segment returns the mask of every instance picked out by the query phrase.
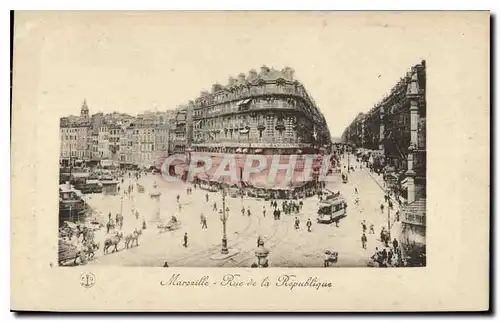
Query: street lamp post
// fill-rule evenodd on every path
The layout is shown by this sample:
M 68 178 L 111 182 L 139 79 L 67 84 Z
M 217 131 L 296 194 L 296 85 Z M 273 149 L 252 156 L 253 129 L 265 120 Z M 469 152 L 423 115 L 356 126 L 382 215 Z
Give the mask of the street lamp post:
M 229 252 L 227 244 L 226 224 L 228 217 L 227 219 L 228 216 L 225 203 L 226 193 L 225 187 L 223 187 L 222 190 L 222 197 L 223 207 L 221 211 L 222 212 L 221 216 L 221 220 L 223 225 L 223 229 L 222 246 L 221 253 L 224 254 L 228 254 Z

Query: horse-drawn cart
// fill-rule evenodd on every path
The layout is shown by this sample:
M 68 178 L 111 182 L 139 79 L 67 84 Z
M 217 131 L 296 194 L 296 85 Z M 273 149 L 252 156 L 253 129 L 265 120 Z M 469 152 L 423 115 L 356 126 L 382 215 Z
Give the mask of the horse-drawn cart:
M 167 223 L 161 222 L 157 225 L 157 227 L 160 231 L 161 232 L 171 231 L 176 230 L 181 228 L 182 226 L 181 222 L 174 217 L 172 217 Z
M 327 267 L 337 263 L 338 261 L 338 252 L 336 252 L 326 251 L 325 253 L 324 266 Z

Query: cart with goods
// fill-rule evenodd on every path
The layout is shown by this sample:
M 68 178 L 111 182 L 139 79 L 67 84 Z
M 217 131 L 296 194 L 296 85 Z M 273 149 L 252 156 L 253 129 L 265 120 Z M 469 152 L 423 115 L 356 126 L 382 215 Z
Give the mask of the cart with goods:
M 174 216 L 172 216 L 172 218 L 167 222 L 166 223 L 164 222 L 163 221 L 158 224 L 157 227 L 160 231 L 161 232 L 171 231 L 176 230 L 181 228 L 182 226 L 181 222 Z
M 84 245 L 76 245 L 64 239 L 60 238 L 59 241 L 59 249 L 58 258 L 59 266 L 70 264 L 76 265 L 85 264 L 87 261 L 85 249 Z
M 326 251 L 325 253 L 324 266 L 327 267 L 331 266 L 332 264 L 336 264 L 338 261 L 338 252 L 336 252 Z
M 137 184 L 137 188 L 139 193 L 144 193 L 145 190 L 143 185 Z

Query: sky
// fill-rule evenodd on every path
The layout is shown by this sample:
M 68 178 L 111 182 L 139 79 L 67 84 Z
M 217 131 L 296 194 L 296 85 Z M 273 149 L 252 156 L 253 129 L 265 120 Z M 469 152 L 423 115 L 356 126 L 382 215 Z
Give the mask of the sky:
M 17 22 L 16 41 L 32 41 L 37 44 L 32 57 L 38 64 L 37 103 L 61 116 L 79 114 L 82 101 L 86 99 L 91 113 L 116 111 L 135 114 L 148 110 L 165 110 L 174 108 L 196 98 L 202 90 L 210 90 L 212 83 L 227 84 L 228 77 L 255 68 L 258 72 L 262 64 L 279 69 L 289 66 L 295 70 L 295 77 L 303 84 L 324 114 L 333 137 L 339 137 L 356 115 L 373 107 L 411 67 L 432 55 L 427 49 L 431 41 L 434 48 L 439 40 L 431 28 L 420 28 L 421 24 L 409 23 L 402 13 L 387 13 L 378 17 L 365 13 L 300 13 L 240 12 L 230 13 L 102 12 L 65 12 L 20 16 Z

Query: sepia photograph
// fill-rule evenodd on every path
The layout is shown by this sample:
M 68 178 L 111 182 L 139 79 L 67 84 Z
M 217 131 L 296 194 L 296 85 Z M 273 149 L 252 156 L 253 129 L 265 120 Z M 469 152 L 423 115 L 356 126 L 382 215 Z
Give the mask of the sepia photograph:
M 185 104 L 169 105 L 169 98 L 151 103 L 149 97 L 130 97 L 123 91 L 117 99 L 115 89 L 107 96 L 107 91 L 83 90 L 68 102 L 67 115 L 60 118 L 59 223 L 59 265 L 90 265 L 224 267 L 420 267 L 426 265 L 425 237 L 426 225 L 426 63 L 423 59 L 403 69 L 388 62 L 366 71 L 375 83 L 384 75 L 384 83 L 391 84 L 379 98 L 366 105 L 364 97 L 350 97 L 350 104 L 340 104 L 343 86 L 336 88 L 336 97 L 329 97 L 324 83 L 308 86 L 301 81 L 301 71 L 312 69 L 307 59 L 289 67 L 286 61 L 276 61 L 276 65 L 247 66 L 242 64 L 224 81 L 204 68 L 204 59 L 196 58 L 189 61 L 197 72 L 214 81 L 203 88 L 190 88 L 189 93 L 199 90 L 199 94 L 185 98 Z M 135 50 L 126 38 L 120 41 L 97 40 L 103 50 Z M 135 67 L 122 66 L 123 80 L 132 79 Z M 77 88 L 88 88 L 93 79 L 81 78 L 72 85 Z M 101 66 L 98 72 L 103 79 L 115 72 L 110 66 Z M 119 105 L 135 99 L 143 102 L 125 110 Z M 179 79 L 178 86 L 191 87 L 189 80 Z M 101 55 L 98 47 L 88 54 Z M 101 104 L 112 99 L 115 103 Z M 154 73 L 163 73 L 161 67 Z
M 42 309 L 50 307 L 73 310 L 210 311 L 228 307 L 232 310 L 395 311 L 482 307 L 487 306 L 489 134 L 488 12 L 267 12 L 77 11 L 45 12 L 15 12 L 13 87 L 13 152 L 12 279 L 15 307 Z

